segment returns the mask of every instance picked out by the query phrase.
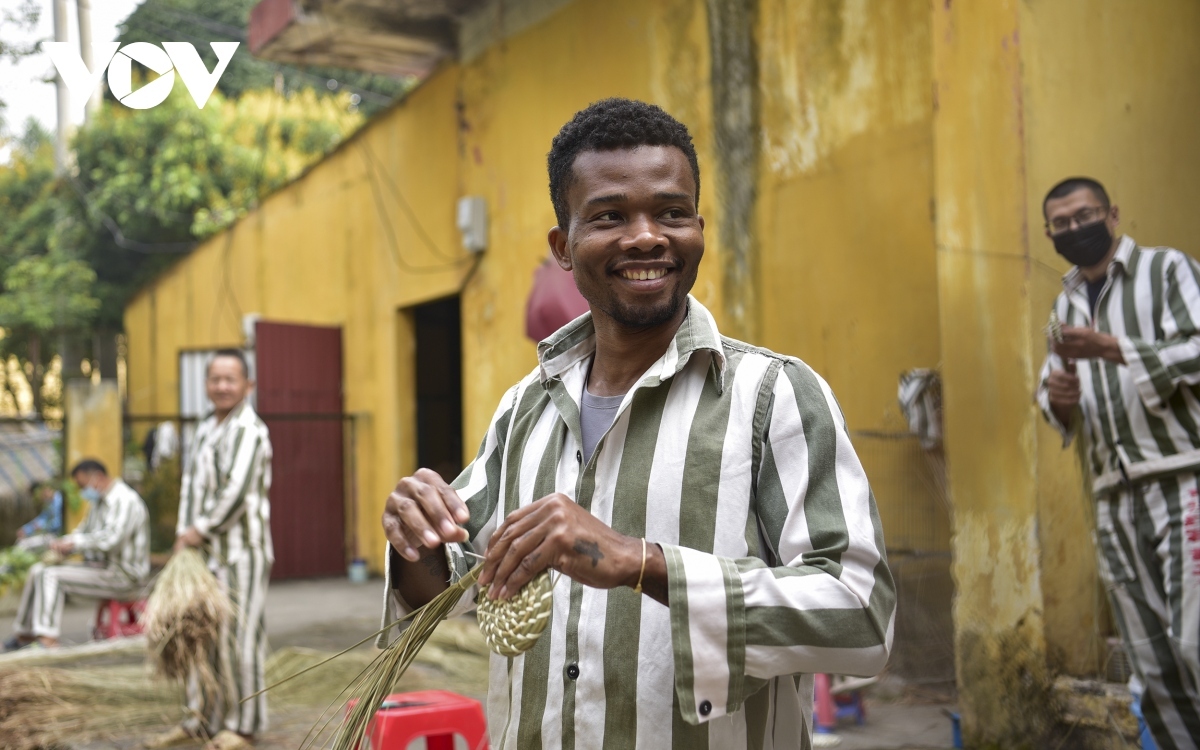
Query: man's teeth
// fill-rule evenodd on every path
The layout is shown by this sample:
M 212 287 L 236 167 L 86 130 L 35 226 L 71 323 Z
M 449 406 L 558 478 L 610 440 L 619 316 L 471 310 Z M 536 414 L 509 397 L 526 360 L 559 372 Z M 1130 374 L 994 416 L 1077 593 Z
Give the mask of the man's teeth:
M 625 270 L 621 272 L 624 278 L 632 280 L 652 280 L 660 278 L 666 275 L 668 269 L 660 268 L 659 269 L 641 270 Z

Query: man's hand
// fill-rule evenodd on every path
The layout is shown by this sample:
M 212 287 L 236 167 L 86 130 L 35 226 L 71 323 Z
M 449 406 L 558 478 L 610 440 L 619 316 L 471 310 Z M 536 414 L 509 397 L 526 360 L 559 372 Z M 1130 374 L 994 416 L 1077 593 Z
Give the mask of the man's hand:
M 1096 331 L 1089 327 L 1070 326 L 1064 325 L 1062 329 L 1062 341 L 1052 341 L 1053 351 L 1064 359 L 1102 359 L 1119 364 L 1125 363 L 1117 338 L 1109 334 Z
M 204 542 L 204 538 L 195 527 L 189 527 L 181 534 L 177 538 L 173 546 L 172 552 L 177 552 L 188 547 L 200 547 Z
M 70 555 L 74 549 L 74 544 L 70 541 L 63 539 L 56 539 L 50 542 L 49 547 L 51 551 L 63 557 Z
M 1081 396 L 1080 382 L 1075 370 L 1075 363 L 1067 359 L 1065 370 L 1055 370 L 1051 371 L 1047 380 L 1047 385 L 1049 401 L 1053 413 L 1063 426 L 1069 428 L 1073 411 L 1078 406 Z
M 536 575 L 548 568 L 554 569 L 585 585 L 603 589 L 635 585 L 642 566 L 642 540 L 619 534 L 563 494 L 555 493 L 511 513 L 492 536 L 479 580 L 480 585 L 491 584 L 488 596 L 503 599 L 514 594 Z M 657 545 L 649 545 L 653 554 L 663 555 Z
M 470 517 L 467 507 L 456 491 L 445 482 L 440 475 L 429 469 L 420 469 L 412 476 L 402 479 L 387 499 L 382 522 L 386 537 L 396 551 L 407 561 L 416 562 L 422 558 L 421 548 L 433 550 L 448 542 L 462 542 L 468 539 L 467 531 L 459 525 L 468 521 Z

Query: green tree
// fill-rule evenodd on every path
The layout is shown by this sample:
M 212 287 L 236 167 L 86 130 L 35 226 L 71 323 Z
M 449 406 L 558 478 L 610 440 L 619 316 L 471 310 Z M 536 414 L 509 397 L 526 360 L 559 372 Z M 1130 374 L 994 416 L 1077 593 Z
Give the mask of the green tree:
M 28 365 L 26 372 L 32 392 L 34 412 L 43 413 L 43 387 L 46 373 L 44 347 L 55 335 L 84 328 L 100 305 L 90 292 L 96 275 L 86 263 L 54 253 L 22 258 L 10 266 L 4 274 L 4 294 L 0 296 L 0 324 L 12 338 L 24 340 Z
M 76 249 L 97 273 L 96 295 L 102 301 L 96 324 L 105 329 L 119 332 L 125 303 L 132 292 L 201 240 L 245 214 L 266 193 L 276 189 L 326 153 L 363 122 L 361 114 L 349 111 L 349 95 L 319 96 L 310 89 L 286 97 L 269 90 L 248 92 L 235 101 L 215 93 L 205 109 L 199 109 L 179 84 L 165 103 L 147 110 L 131 110 L 112 102 L 77 133 L 74 143 L 78 175 L 70 179 L 76 220 L 67 230 L 63 243 Z
M 205 109 L 198 109 L 182 85 L 177 87 L 163 104 L 148 110 L 132 110 L 110 101 L 74 136 L 75 169 L 68 175 L 56 176 L 51 138 L 33 123 L 13 145 L 13 158 L 0 168 L 0 305 L 0 356 L 17 358 L 33 390 L 39 412 L 57 404 L 42 400 L 42 386 L 51 358 L 63 354 L 65 378 L 81 374 L 75 364 L 95 341 L 110 343 L 91 354 L 105 376 L 115 376 L 115 336 L 121 329 L 124 304 L 136 289 L 202 240 L 249 212 L 265 194 L 286 183 L 333 148 L 364 121 L 361 112 L 352 111 L 348 92 L 330 96 L 308 88 L 285 96 L 270 90 L 249 91 L 234 100 L 215 93 Z

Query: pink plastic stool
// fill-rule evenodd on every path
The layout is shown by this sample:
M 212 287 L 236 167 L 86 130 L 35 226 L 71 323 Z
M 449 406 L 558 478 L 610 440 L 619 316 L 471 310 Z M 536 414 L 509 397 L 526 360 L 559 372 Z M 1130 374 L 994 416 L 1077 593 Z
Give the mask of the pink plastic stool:
M 141 634 L 143 630 L 140 619 L 147 603 L 144 599 L 132 601 L 123 601 L 112 599 L 104 599 L 99 602 L 93 632 L 94 639 L 101 640 L 118 637 L 132 636 Z
M 430 690 L 388 695 L 367 728 L 368 746 L 373 750 L 407 750 L 409 743 L 418 738 L 425 738 L 427 750 L 454 750 L 454 735 L 464 736 L 470 750 L 488 750 L 486 723 L 482 707 L 479 702 L 448 691 Z

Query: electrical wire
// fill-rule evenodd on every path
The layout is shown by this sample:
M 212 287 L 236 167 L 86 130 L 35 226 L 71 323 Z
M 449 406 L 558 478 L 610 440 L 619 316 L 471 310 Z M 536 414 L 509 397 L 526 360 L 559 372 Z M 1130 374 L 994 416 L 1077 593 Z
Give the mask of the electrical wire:
M 455 268 L 470 258 L 463 258 L 457 261 L 434 266 L 414 266 L 406 261 L 400 251 L 400 245 L 375 173 L 375 165 L 371 160 L 366 150 L 360 149 L 364 162 L 368 179 L 376 205 L 377 214 L 384 228 L 393 259 L 398 267 L 408 272 L 417 274 L 438 273 Z
M 393 195 L 399 203 L 402 209 L 408 217 L 419 239 L 435 254 L 445 259 L 456 263 L 461 262 L 461 258 L 456 258 L 443 252 L 424 229 L 417 215 L 405 198 L 389 172 L 381 167 L 380 172 L 389 186 Z M 382 167 L 382 163 L 375 155 L 366 139 L 359 139 L 359 144 L 375 164 Z

